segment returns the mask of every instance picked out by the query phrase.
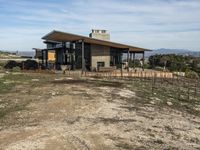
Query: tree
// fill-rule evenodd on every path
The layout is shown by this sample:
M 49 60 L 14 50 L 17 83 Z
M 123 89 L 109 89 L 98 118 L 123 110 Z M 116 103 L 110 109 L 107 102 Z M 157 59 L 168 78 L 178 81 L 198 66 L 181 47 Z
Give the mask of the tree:
M 165 71 L 166 70 L 166 66 L 169 59 L 168 55 L 163 55 L 162 57 L 161 55 L 160 61 L 163 65 L 163 70 Z
M 154 55 L 149 57 L 149 66 L 152 70 L 153 69 L 160 67 L 163 67 L 163 70 L 177 71 L 182 72 L 194 71 L 200 74 L 200 58 L 196 58 L 191 56 L 186 56 L 171 54 L 165 54 L 161 55 Z

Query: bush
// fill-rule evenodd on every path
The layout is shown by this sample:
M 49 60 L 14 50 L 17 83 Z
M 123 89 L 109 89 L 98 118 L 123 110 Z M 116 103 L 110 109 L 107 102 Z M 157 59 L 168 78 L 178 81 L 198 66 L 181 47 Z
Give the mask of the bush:
M 2 67 L 6 64 L 4 62 L 0 62 L 0 66 Z
M 198 73 L 197 73 L 193 71 L 186 72 L 186 75 L 184 75 L 188 78 L 197 79 L 199 79 L 199 77 Z
M 14 71 L 18 71 L 22 68 L 28 70 L 34 70 L 38 69 L 38 63 L 34 60 L 27 60 L 20 63 L 19 63 L 15 61 L 11 60 L 12 61 L 8 61 L 4 67 L 6 69 L 15 69 L 12 71 L 16 70 Z
M 20 72 L 21 70 L 21 68 L 17 66 L 18 67 L 13 67 L 12 70 L 14 72 Z
M 4 67 L 6 69 L 13 69 L 15 67 L 20 67 L 20 63 L 19 63 L 15 61 L 11 60 L 7 62 Z
M 34 70 L 38 69 L 38 63 L 34 60 L 27 60 L 23 62 L 22 61 L 23 69 L 30 70 Z

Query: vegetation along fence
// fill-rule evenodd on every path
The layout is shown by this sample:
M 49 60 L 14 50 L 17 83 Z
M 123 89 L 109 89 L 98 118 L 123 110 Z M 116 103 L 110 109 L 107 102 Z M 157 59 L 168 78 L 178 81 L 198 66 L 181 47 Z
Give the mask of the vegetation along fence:
M 111 79 L 117 79 L 119 80 L 123 79 L 124 81 L 127 80 L 127 82 L 131 82 L 135 83 L 133 85 L 138 87 L 136 88 L 141 88 L 140 91 L 142 91 L 144 97 L 144 92 L 147 96 L 147 98 L 150 96 L 154 96 L 159 97 L 162 99 L 170 100 L 171 101 L 175 100 L 175 103 L 180 100 L 184 105 L 184 102 L 190 103 L 191 101 L 191 105 L 195 103 L 199 103 L 200 106 L 200 81 L 199 79 L 195 79 L 187 78 L 175 75 L 172 74 L 174 73 L 166 72 L 160 72 L 154 71 L 156 72 L 151 71 L 145 72 L 146 71 L 136 72 L 124 72 L 122 75 L 121 72 L 85 72 L 81 75 L 81 71 L 68 71 L 67 70 L 66 75 L 73 77 L 78 77 L 82 76 L 86 77 L 103 78 L 110 80 Z

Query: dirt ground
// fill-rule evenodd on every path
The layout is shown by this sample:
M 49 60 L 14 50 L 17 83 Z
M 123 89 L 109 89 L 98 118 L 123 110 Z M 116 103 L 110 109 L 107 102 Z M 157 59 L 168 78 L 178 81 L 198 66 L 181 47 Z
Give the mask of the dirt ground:
M 36 76 L 32 77 L 28 81 L 20 82 L 9 91 L 0 94 L 0 110 L 12 105 L 17 106 L 17 109 L 9 109 L 0 117 L 0 149 L 13 150 L 60 150 L 64 149 L 71 150 L 85 150 L 126 149 L 144 150 L 149 149 L 164 149 L 168 150 L 175 149 L 183 149 L 187 150 L 200 149 L 200 117 L 189 113 L 171 108 L 170 104 L 162 107 L 156 106 L 156 99 L 152 102 L 142 103 L 143 99 L 138 96 L 137 91 L 131 89 L 129 84 L 125 86 L 120 82 L 114 81 L 112 82 L 89 78 L 83 80 L 74 78 L 53 76 L 51 77 L 43 75 L 42 79 Z M 44 79 L 49 79 L 44 81 Z M 16 104 L 21 104 L 20 106 Z

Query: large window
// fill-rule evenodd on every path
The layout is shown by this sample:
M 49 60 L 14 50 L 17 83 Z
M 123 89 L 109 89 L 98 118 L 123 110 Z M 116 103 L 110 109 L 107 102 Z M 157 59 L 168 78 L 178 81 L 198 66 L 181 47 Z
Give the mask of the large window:
M 81 69 L 82 67 L 82 52 L 81 43 L 77 43 L 76 45 L 75 54 L 75 61 L 76 69 Z M 90 44 L 85 43 L 84 46 L 84 53 L 85 61 L 86 69 L 89 70 L 90 70 L 91 64 L 91 49 Z
M 117 66 L 117 68 L 121 68 L 120 67 L 122 61 L 122 58 L 123 54 L 121 49 L 119 49 L 111 47 L 110 52 L 110 65 L 113 66 Z

